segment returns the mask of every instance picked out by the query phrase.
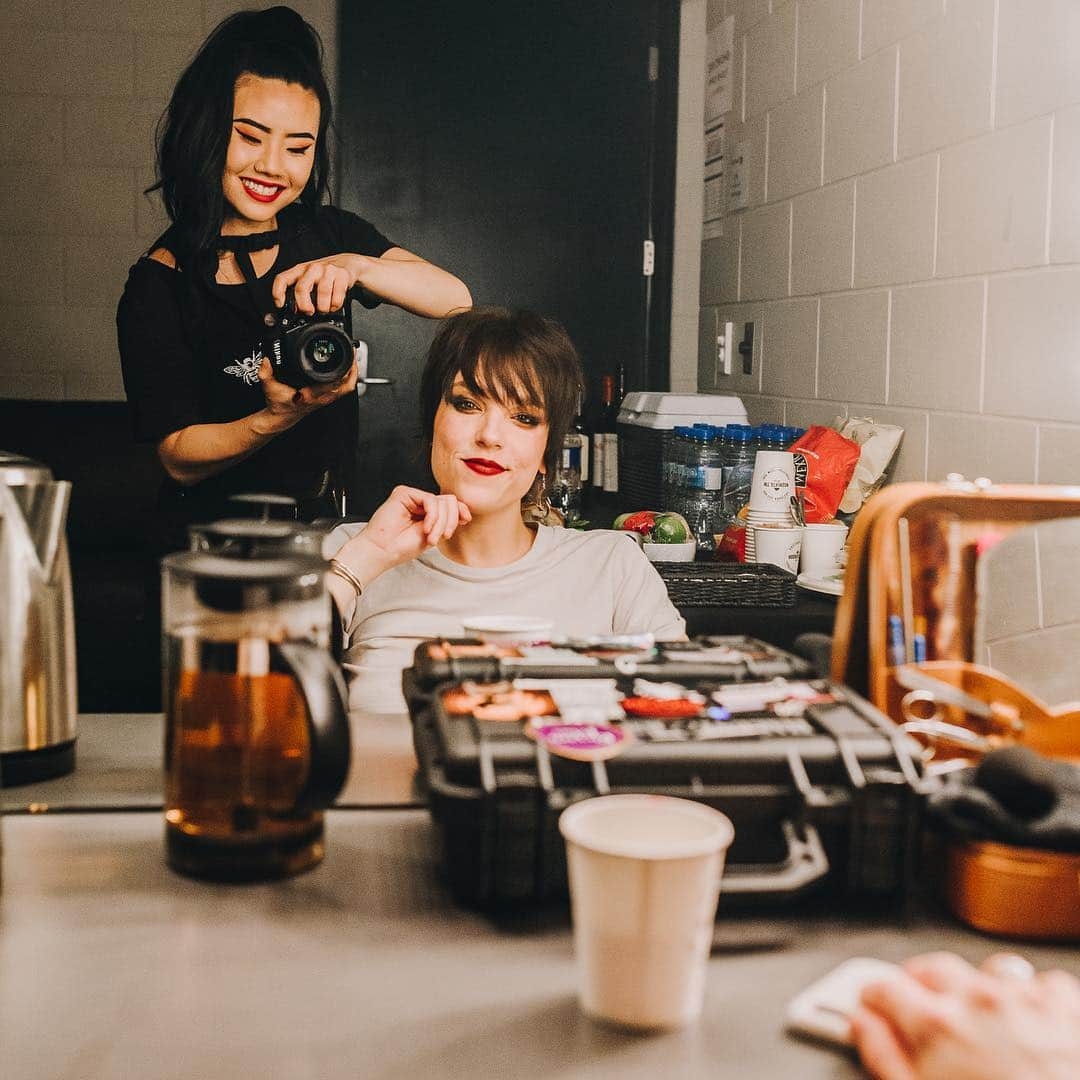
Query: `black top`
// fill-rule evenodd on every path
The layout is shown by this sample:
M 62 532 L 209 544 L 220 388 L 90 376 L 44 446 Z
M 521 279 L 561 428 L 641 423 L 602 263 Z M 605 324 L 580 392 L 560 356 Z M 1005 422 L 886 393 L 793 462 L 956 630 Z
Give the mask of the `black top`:
M 157 443 L 167 435 L 193 424 L 230 422 L 262 409 L 264 400 L 257 374 L 259 359 L 276 332 L 264 319 L 278 312 L 270 292 L 275 275 L 301 262 L 344 252 L 378 257 L 395 245 L 368 222 L 341 209 L 325 205 L 313 213 L 294 204 L 279 215 L 282 238 L 275 264 L 251 286 L 202 281 L 144 256 L 132 267 L 117 312 L 118 341 L 127 398 L 131 406 L 136 440 Z M 306 501 L 324 494 L 328 473 L 335 486 L 347 481 L 357 443 L 357 401 L 350 395 L 312 413 L 241 462 L 192 487 L 182 488 L 166 476 L 162 490 L 162 506 L 189 522 L 223 514 L 230 494 L 257 491 L 279 492 Z M 378 305 L 379 299 L 357 286 L 349 294 L 369 309 Z M 169 248 L 168 232 L 153 246 Z

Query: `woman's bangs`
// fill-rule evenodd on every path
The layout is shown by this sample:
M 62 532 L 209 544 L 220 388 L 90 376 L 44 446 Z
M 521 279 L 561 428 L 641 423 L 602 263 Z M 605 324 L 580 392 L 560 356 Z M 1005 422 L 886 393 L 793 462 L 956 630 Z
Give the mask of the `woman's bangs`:
M 475 356 L 470 354 L 458 370 L 468 389 L 476 395 L 489 397 L 504 406 L 522 406 L 546 410 L 543 389 L 535 369 L 530 359 L 499 351 L 495 352 L 485 352 Z M 453 378 L 446 388 L 446 396 L 451 392 Z

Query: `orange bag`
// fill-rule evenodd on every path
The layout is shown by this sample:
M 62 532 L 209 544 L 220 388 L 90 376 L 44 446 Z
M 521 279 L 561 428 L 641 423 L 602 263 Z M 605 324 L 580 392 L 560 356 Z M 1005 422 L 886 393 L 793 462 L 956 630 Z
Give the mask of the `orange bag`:
M 822 426 L 812 426 L 789 448 L 795 455 L 795 487 L 803 492 L 805 516 L 808 523 L 823 523 L 833 519 L 858 463 L 861 451 L 858 444 L 841 435 L 834 429 Z

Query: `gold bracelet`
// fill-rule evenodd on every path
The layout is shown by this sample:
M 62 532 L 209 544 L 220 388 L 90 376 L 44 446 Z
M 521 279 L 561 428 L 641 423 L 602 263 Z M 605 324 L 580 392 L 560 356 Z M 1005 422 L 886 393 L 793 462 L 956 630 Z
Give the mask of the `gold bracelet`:
M 346 581 L 354 590 L 359 598 L 363 593 L 363 584 L 355 574 L 339 560 L 332 558 L 329 564 L 329 571 Z

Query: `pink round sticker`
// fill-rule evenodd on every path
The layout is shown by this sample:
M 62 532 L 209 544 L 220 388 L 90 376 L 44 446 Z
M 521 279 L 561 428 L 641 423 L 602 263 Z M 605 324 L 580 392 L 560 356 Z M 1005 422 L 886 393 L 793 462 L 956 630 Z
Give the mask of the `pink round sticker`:
M 630 740 L 630 735 L 611 725 L 583 723 L 565 723 L 537 727 L 534 734 L 551 753 L 580 760 L 600 760 L 614 756 L 622 751 Z

